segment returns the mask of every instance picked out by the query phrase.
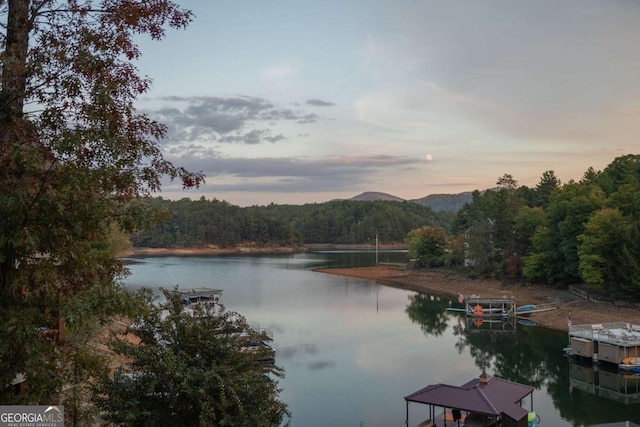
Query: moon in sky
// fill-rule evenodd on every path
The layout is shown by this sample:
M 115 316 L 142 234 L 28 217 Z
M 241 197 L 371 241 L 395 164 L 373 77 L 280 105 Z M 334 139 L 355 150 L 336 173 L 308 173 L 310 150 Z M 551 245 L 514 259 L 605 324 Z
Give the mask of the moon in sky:
M 426 154 L 425 159 L 427 161 L 431 161 L 432 159 L 432 155 L 430 154 Z

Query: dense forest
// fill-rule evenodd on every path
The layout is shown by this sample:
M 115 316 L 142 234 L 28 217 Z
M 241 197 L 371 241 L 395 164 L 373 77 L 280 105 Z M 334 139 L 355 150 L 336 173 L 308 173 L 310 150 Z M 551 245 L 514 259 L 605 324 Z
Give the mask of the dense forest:
M 453 214 L 445 212 L 436 213 L 428 207 L 409 202 L 377 201 L 332 201 L 318 204 L 258 206 L 243 208 L 224 202 L 202 198 L 197 201 L 186 199 L 175 201 L 153 198 L 144 202 L 167 213 L 165 220 L 158 226 L 132 236 L 132 243 L 138 247 L 170 247 L 215 245 L 223 247 L 233 246 L 243 242 L 253 242 L 261 244 L 291 245 L 309 243 L 359 244 L 375 242 L 376 234 L 382 243 L 402 243 L 409 231 L 426 225 L 446 227 Z
M 463 236 L 462 259 L 457 260 L 471 270 L 483 275 L 551 284 L 562 288 L 574 283 L 586 283 L 589 288 L 619 299 L 640 300 L 640 155 L 626 155 L 615 159 L 602 172 L 589 168 L 580 180 L 562 184 L 551 170 L 544 172 L 535 188 L 519 186 L 513 176 L 506 174 L 499 178 L 496 191 L 474 192 L 472 202 L 467 204 L 457 213 L 448 230 L 450 236 Z

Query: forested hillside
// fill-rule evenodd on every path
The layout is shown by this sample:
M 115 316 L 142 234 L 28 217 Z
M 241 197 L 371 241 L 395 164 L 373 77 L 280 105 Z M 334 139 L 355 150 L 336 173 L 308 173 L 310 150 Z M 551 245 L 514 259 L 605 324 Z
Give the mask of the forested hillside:
M 177 201 L 166 200 L 161 198 L 152 198 L 145 202 L 165 213 L 165 219 L 160 224 L 153 228 L 133 235 L 131 240 L 135 247 L 177 247 L 215 245 L 223 247 L 234 246 L 242 242 L 255 242 L 259 244 L 278 244 L 289 245 L 298 244 L 302 242 L 299 234 L 285 221 L 269 218 L 261 209 L 253 207 L 243 208 L 222 201 L 201 199 L 196 201 L 187 198 Z
M 376 201 L 372 202 L 358 201 L 334 201 L 317 204 L 293 205 L 274 205 L 242 208 L 222 201 L 201 199 L 197 201 L 186 199 L 175 201 L 154 198 L 145 202 L 167 213 L 165 221 L 152 229 L 131 236 L 135 247 L 170 247 L 215 245 L 225 247 L 237 245 L 243 242 L 255 242 L 259 244 L 270 244 L 289 245 L 307 243 L 360 244 L 375 242 L 376 233 L 381 242 L 392 243 L 403 242 L 408 232 L 412 229 L 427 225 L 446 227 L 452 213 L 434 213 L 430 208 L 407 202 Z
M 409 202 L 381 201 L 355 201 L 343 200 L 316 204 L 294 205 L 271 205 L 261 208 L 270 218 L 279 218 L 290 224 L 302 237 L 305 243 L 373 243 L 377 234 L 380 240 L 388 243 L 404 241 L 408 232 L 412 229 L 426 225 L 437 225 L 446 227 L 453 213 L 436 213 L 430 208 Z
M 561 183 L 551 170 L 544 172 L 535 188 L 519 186 L 513 176 L 505 174 L 497 181 L 497 191 L 474 192 L 472 201 L 457 213 L 450 230 L 452 234 L 464 238 L 464 262 L 467 267 L 483 275 L 514 279 L 523 278 L 529 281 L 545 283 L 560 287 L 576 283 L 586 283 L 591 289 L 618 299 L 640 301 L 640 155 L 627 155 L 617 158 L 602 171 L 589 168 L 578 182 Z

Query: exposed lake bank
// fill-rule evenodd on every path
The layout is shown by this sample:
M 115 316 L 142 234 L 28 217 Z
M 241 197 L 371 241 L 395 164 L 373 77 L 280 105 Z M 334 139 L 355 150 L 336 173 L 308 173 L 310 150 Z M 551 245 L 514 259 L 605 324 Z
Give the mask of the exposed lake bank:
M 289 253 L 300 253 L 310 251 L 351 250 L 355 251 L 360 250 L 364 251 L 377 249 L 375 244 L 310 244 L 295 246 L 262 245 L 249 243 L 231 247 L 222 247 L 211 245 L 200 247 L 166 248 L 158 248 L 136 247 L 128 248 L 119 255 L 123 257 L 150 256 L 208 256 L 225 255 L 244 254 L 249 255 Z M 407 249 L 404 244 L 398 243 L 396 244 L 386 244 L 377 246 L 379 250 L 398 250 Z
M 618 307 L 611 303 L 596 303 L 585 300 L 567 291 L 539 285 L 506 285 L 496 280 L 479 280 L 466 278 L 456 274 L 433 270 L 408 270 L 379 266 L 374 267 L 335 269 L 318 269 L 314 271 L 373 280 L 379 283 L 396 287 L 457 298 L 459 294 L 467 296 L 478 295 L 485 297 L 493 297 L 514 296 L 517 305 L 531 304 L 558 303 L 560 309 L 538 313 L 532 313 L 529 318 L 541 326 L 557 330 L 568 331 L 568 320 L 570 316 L 573 325 L 615 322 L 626 322 L 640 324 L 640 311 L 636 309 Z

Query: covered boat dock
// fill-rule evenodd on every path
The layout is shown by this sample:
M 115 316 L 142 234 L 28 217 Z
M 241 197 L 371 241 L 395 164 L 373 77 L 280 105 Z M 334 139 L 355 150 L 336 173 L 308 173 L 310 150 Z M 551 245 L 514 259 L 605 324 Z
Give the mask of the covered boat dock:
M 501 298 L 483 298 L 477 295 L 472 295 L 466 299 L 466 306 L 465 310 L 468 316 L 479 317 L 512 317 L 516 316 L 516 305 L 514 296 L 509 297 L 505 296 Z
M 464 426 L 478 426 L 487 427 L 500 423 L 504 427 L 527 427 L 530 412 L 522 407 L 522 400 L 533 393 L 534 387 L 490 376 L 483 372 L 481 376 L 472 380 L 461 386 L 455 386 L 443 384 L 430 385 L 405 397 L 406 405 L 406 417 L 405 424 L 409 427 L 409 403 L 412 402 L 429 405 L 429 417 L 417 425 L 421 427 L 430 427 L 436 425 L 436 408 L 443 408 L 443 412 L 447 415 L 442 417 L 442 425 L 446 426 L 448 419 L 451 426 L 457 426 L 464 416 Z M 467 413 L 462 416 L 462 411 Z M 531 407 L 533 402 L 531 397 Z

